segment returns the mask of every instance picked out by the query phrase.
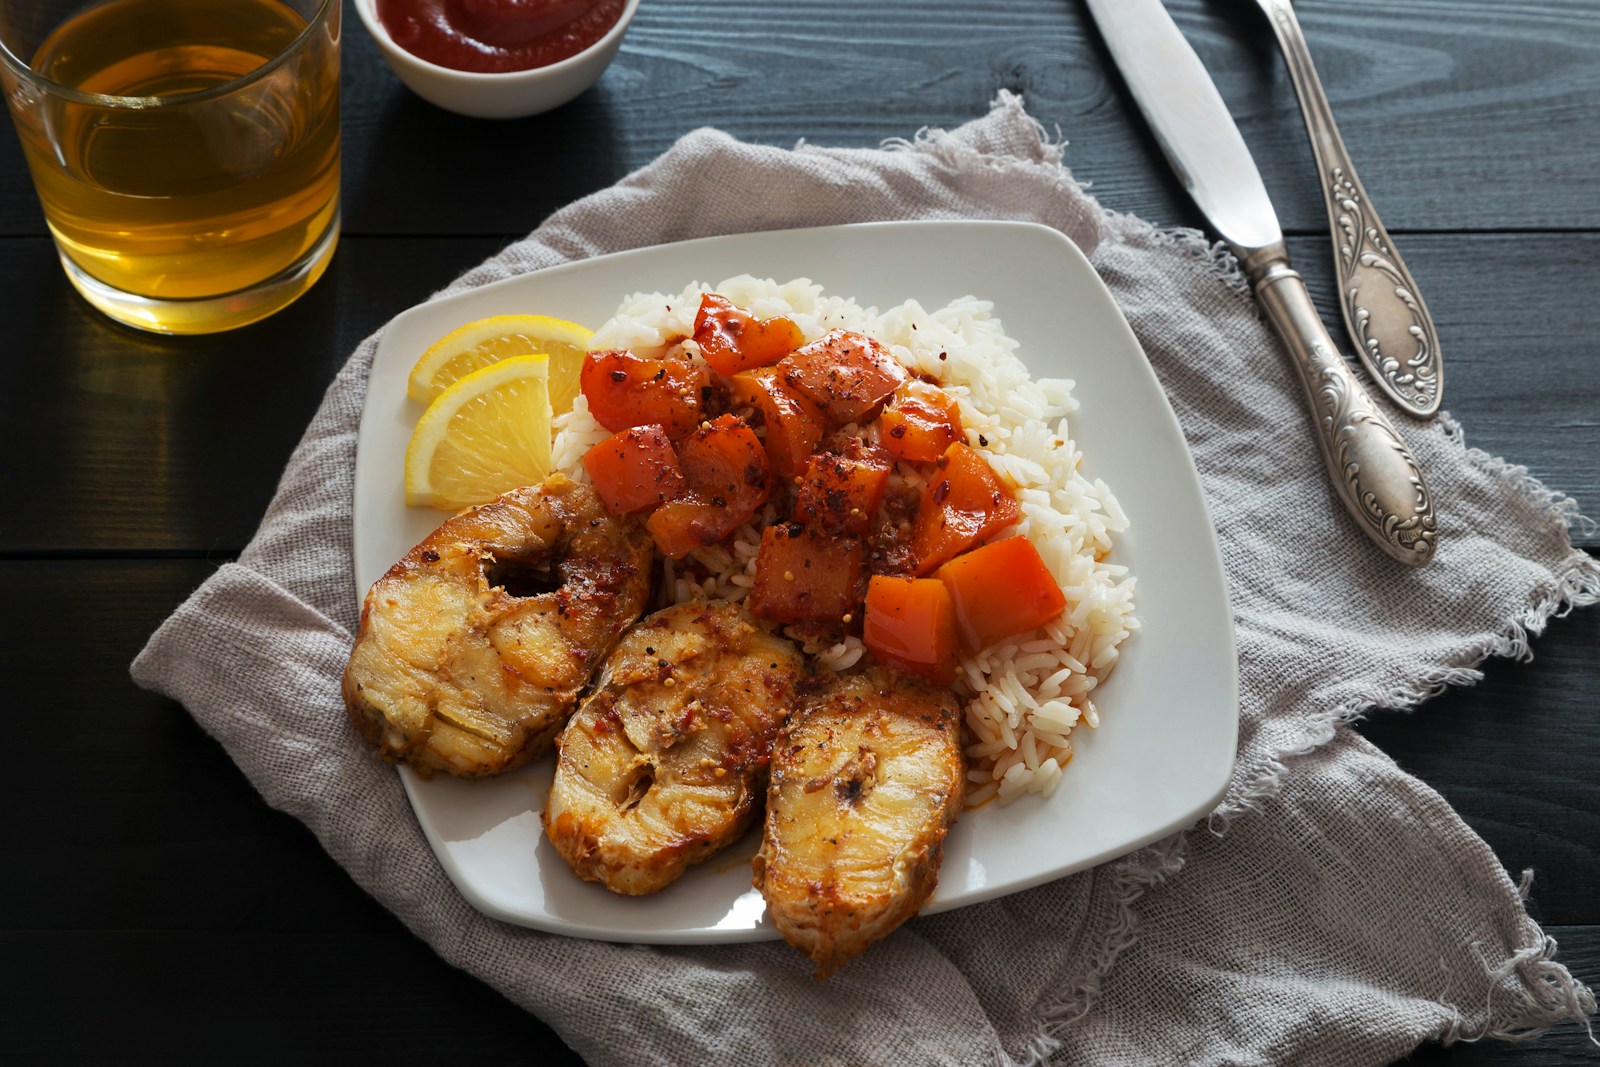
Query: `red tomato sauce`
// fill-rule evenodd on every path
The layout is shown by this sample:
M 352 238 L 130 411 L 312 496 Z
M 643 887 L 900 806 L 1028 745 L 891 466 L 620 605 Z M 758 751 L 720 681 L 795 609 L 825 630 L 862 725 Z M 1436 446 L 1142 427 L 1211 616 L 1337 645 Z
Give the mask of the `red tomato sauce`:
M 469 72 L 511 72 L 545 66 L 572 57 L 597 42 L 619 21 L 625 0 L 375 0 L 378 19 L 399 46 L 418 57 L 441 66 Z

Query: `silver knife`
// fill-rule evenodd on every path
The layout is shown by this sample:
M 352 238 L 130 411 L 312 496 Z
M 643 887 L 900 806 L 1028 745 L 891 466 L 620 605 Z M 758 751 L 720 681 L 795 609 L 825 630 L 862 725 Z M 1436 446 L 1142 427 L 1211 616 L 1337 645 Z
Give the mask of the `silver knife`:
M 1319 172 L 1335 249 L 1334 261 L 1341 311 L 1350 337 L 1371 378 L 1405 411 L 1421 418 L 1436 414 L 1442 397 L 1443 369 L 1436 328 L 1418 289 L 1360 181 L 1336 125 L 1290 0 L 1257 0 L 1271 22 L 1287 64 L 1298 97 Z
M 1291 269 L 1280 226 L 1252 157 L 1207 72 L 1159 0 L 1087 0 L 1115 62 L 1179 177 L 1211 224 L 1233 250 L 1254 287 L 1257 299 L 1298 370 L 1327 472 L 1338 497 L 1362 531 L 1399 562 L 1418 567 L 1433 557 L 1438 540 L 1432 497 L 1407 446 L 1352 372 L 1319 317 L 1300 275 Z

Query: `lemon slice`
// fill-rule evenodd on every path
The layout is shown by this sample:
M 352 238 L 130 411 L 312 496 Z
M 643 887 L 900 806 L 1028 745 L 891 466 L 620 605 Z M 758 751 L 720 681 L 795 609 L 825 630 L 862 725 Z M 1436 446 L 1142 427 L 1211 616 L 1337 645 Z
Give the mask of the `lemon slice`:
M 407 449 L 405 471 L 406 503 L 415 506 L 428 506 L 453 511 L 490 500 L 510 489 L 543 481 L 550 468 L 552 414 L 548 390 L 549 360 L 542 354 L 508 358 L 468 374 L 448 387 L 430 404 L 416 426 Z
M 579 389 L 579 375 L 592 331 L 577 324 L 543 315 L 500 315 L 482 319 L 458 328 L 436 342 L 419 359 L 408 377 L 408 394 L 420 403 L 430 403 L 452 384 L 472 372 L 506 358 L 543 352 L 550 357 L 549 391 L 554 414 L 569 412 Z

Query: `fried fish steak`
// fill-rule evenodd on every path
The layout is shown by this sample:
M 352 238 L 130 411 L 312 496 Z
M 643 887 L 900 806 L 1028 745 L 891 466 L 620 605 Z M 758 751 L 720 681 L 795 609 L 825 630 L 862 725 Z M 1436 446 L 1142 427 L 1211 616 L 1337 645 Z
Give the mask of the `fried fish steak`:
M 355 727 L 391 762 L 407 762 L 425 778 L 438 771 L 470 779 L 512 770 L 544 751 L 574 709 L 578 696 L 623 631 L 643 612 L 650 594 L 653 547 L 648 533 L 636 521 L 610 517 L 593 490 L 557 474 L 538 485 L 521 488 L 450 518 L 396 563 L 369 591 L 342 686 L 348 714 Z
M 548 839 L 578 875 L 620 894 L 641 895 L 658 891 L 737 838 L 753 821 L 763 795 L 772 738 L 795 701 L 796 686 L 805 672 L 804 658 L 791 642 L 758 628 L 737 604 L 703 600 L 669 607 L 644 619 L 619 642 L 591 693 L 558 740 L 558 763 L 543 820 Z
M 764 895 L 772 921 L 787 941 L 817 963 L 816 978 L 825 978 L 914 915 L 936 888 L 944 838 L 963 806 L 966 774 L 960 739 L 958 698 L 950 691 L 882 671 L 837 678 L 784 726 L 773 746 L 763 845 L 753 863 L 754 884 Z

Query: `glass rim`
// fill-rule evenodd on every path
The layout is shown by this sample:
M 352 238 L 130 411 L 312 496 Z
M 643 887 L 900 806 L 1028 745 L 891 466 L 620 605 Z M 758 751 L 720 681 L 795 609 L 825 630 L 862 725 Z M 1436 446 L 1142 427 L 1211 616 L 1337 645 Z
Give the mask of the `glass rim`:
M 193 92 L 164 96 L 122 96 L 90 92 L 64 85 L 32 69 L 30 64 L 18 58 L 4 40 L 0 38 L 0 63 L 11 69 L 13 74 L 53 95 L 60 96 L 77 103 L 120 110 L 155 110 L 205 102 L 226 96 L 271 75 L 307 47 L 307 43 L 324 22 L 329 11 L 340 6 L 343 0 L 321 0 L 305 27 L 288 45 L 262 65 L 226 83 Z M 85 11 L 100 4 L 85 4 Z

